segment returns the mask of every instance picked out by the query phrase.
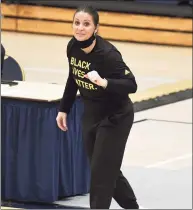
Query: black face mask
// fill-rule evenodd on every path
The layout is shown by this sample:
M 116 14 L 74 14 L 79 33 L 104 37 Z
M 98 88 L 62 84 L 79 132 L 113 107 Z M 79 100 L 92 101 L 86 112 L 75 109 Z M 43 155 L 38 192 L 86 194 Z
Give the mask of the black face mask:
M 79 41 L 74 37 L 75 40 L 77 45 L 82 49 L 89 47 L 93 42 L 95 39 L 96 38 L 94 32 L 93 35 L 88 39 L 84 41 Z

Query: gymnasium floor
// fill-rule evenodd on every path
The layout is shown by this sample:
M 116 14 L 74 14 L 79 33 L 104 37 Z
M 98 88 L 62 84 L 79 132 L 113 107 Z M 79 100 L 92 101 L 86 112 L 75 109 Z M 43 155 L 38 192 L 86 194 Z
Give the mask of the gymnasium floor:
M 135 113 L 135 121 L 126 148 L 122 169 L 125 175 L 129 180 L 135 191 L 141 206 L 152 209 L 182 209 L 192 209 L 192 99 L 188 99 L 183 101 Z M 113 42 L 121 52 L 124 59 L 135 75 L 139 86 L 138 93 L 130 97 L 137 101 L 162 95 L 177 91 L 184 90 L 192 87 L 192 49 L 188 48 L 168 47 L 137 44 Z M 66 79 L 68 72 L 68 67 L 65 49 L 69 38 L 61 37 L 2 32 L 2 42 L 7 50 L 7 54 L 11 55 L 18 61 L 25 71 L 27 81 L 43 82 L 65 84 Z M 54 202 L 63 206 L 89 207 L 88 195 L 84 195 Z M 120 208 L 113 200 L 111 208 Z

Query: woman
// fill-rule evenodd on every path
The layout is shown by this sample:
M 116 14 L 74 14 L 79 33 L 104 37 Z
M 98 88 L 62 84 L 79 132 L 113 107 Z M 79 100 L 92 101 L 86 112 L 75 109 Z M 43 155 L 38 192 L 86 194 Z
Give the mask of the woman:
M 133 105 L 127 94 L 136 93 L 137 85 L 134 76 L 128 67 L 124 62 L 120 53 L 112 44 L 97 35 L 99 19 L 98 12 L 89 6 L 78 8 L 74 15 L 73 22 L 73 37 L 69 42 L 67 48 L 67 53 L 70 69 L 63 97 L 61 101 L 58 115 L 56 119 L 59 128 L 64 131 L 68 131 L 67 122 L 67 116 L 76 98 L 77 90 L 79 90 L 84 103 L 84 112 L 82 121 L 83 125 L 83 137 L 86 149 L 90 162 L 91 173 L 90 194 L 90 205 L 91 209 L 109 209 L 113 197 L 123 209 L 138 209 L 138 205 L 133 190 L 120 170 L 126 144 L 129 133 L 133 123 L 134 116 Z

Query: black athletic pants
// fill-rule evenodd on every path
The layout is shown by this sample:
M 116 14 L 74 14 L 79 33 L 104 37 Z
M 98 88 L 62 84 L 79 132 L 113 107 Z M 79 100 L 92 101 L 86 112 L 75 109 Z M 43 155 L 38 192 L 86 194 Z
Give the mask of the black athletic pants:
M 137 203 L 135 195 L 130 185 L 120 170 L 124 153 L 125 147 L 129 133 L 133 123 L 134 118 L 134 114 L 133 109 L 129 103 L 123 107 L 112 114 L 104 117 L 100 118 L 99 114 L 90 112 L 86 110 L 83 119 L 83 137 L 86 148 L 87 153 L 90 161 L 91 172 L 90 195 L 90 209 L 109 209 L 113 197 L 122 208 L 127 209 L 138 209 L 139 207 Z

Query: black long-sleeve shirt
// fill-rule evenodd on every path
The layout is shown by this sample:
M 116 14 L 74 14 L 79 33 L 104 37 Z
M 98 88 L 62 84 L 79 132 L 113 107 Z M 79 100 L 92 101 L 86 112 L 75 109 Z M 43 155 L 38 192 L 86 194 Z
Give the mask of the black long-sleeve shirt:
M 79 90 L 84 102 L 89 105 L 88 107 L 92 106 L 99 107 L 104 110 L 114 106 L 115 108 L 124 103 L 128 103 L 129 98 L 128 94 L 137 92 L 137 86 L 135 78 L 133 74 L 129 68 L 124 62 L 120 53 L 111 43 L 105 40 L 99 36 L 96 36 L 96 44 L 92 51 L 87 54 L 82 50 L 76 46 L 75 41 L 73 38 L 69 41 L 67 48 L 67 55 L 69 63 L 69 74 L 66 85 L 62 100 L 60 104 L 59 111 L 69 113 L 72 106 L 76 97 L 77 90 Z M 105 89 L 94 84 L 86 78 L 84 78 L 84 75 L 93 70 L 97 71 L 101 77 L 107 79 L 108 83 L 107 87 Z

